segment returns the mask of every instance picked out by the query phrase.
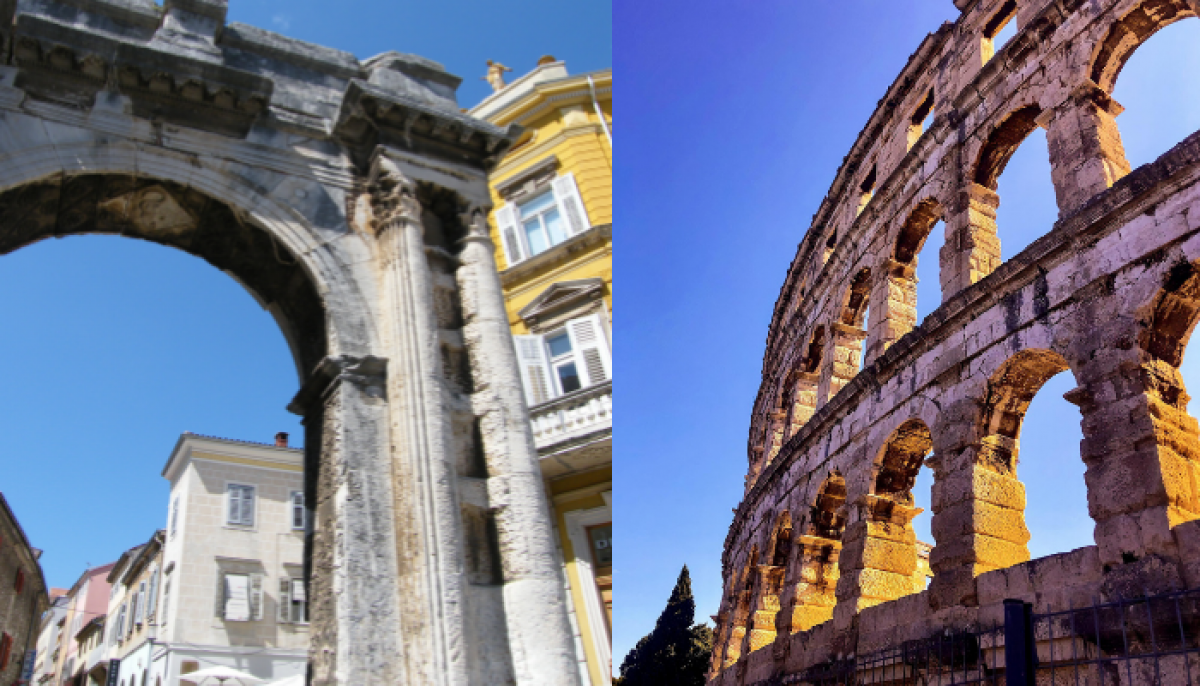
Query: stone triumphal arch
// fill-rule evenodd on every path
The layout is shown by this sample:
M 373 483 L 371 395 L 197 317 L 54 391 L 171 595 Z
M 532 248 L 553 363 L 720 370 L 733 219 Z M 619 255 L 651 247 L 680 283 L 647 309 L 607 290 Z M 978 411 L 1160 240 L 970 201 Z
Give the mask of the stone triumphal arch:
M 1039 611 L 1200 585 L 1200 435 L 1178 367 L 1200 312 L 1200 132 L 1189 136 L 1153 162 L 1131 170 L 1122 147 L 1114 87 L 1129 56 L 1158 31 L 1178 21 L 1198 22 L 1199 0 L 954 0 L 962 15 L 926 38 L 880 101 L 843 163 L 794 258 L 774 310 L 749 437 L 745 493 L 728 532 L 723 557 L 724 586 L 710 676 L 713 685 L 803 683 L 815 667 L 1000 618 L 1005 598 L 1024 599 Z M 1034 395 L 1060 372 L 1076 382 L 1066 399 L 1077 406 L 1083 434 L 1078 459 L 1082 459 L 1096 545 L 1030 561 L 1025 492 L 1017 471 L 1021 426 Z M 1007 261 L 1001 261 L 998 180 L 1018 146 L 1039 127 L 1045 129 L 1059 219 L 1036 241 Z M 919 469 L 932 470 L 932 580 L 919 573 L 912 485 Z M 942 301 L 929 317 L 916 321 L 916 260 L 938 260 Z M 946 227 L 940 255 L 921 250 L 939 221 Z M 997 36 L 1012 21 L 1017 33 L 1001 46 Z
M 317 684 L 578 684 L 562 582 L 485 219 L 489 203 L 485 173 L 518 135 L 461 114 L 453 96 L 459 81 L 434 61 L 392 52 L 361 62 L 349 54 L 226 21 L 226 0 L 72 0 L 33 2 L 0 3 L 0 34 L 6 62 L 0 69 L 0 253 L 43 239 L 81 233 L 123 234 L 179 248 L 206 260 L 238 280 L 275 316 L 293 351 L 302 387 L 290 406 L 306 423 L 307 500 L 315 513 L 307 544 L 312 626 L 311 681 Z

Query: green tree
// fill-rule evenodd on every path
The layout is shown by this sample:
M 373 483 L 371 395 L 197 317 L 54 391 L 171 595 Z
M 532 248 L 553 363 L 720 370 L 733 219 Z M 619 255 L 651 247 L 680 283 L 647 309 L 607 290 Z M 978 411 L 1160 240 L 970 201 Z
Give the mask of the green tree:
M 703 686 L 711 657 L 713 642 L 713 630 L 705 624 L 693 624 L 695 609 L 689 572 L 685 564 L 680 574 L 666 607 L 658 619 L 655 628 L 640 640 L 625 658 L 620 667 L 621 677 L 613 682 L 622 686 Z

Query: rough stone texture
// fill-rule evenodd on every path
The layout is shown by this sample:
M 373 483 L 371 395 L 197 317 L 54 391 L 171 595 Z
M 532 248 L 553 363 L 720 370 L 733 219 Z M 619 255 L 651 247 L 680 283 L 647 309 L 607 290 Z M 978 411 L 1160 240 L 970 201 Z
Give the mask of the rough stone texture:
M 1200 131 L 1152 163 L 1130 171 L 1120 140 L 1117 103 L 1110 96 L 1121 67 L 1136 48 L 1165 25 L 1196 15 L 1200 4 L 1187 0 L 961 0 L 963 14 L 926 38 L 882 100 L 845 160 L 797 253 L 776 304 L 750 429 L 745 497 L 728 532 L 723 558 L 725 590 L 719 613 L 710 684 L 778 683 L 828 661 L 999 619 L 1005 597 L 1030 600 L 1037 610 L 1200 583 L 1199 424 L 1185 411 L 1189 397 L 1177 370 L 1191 331 L 1200 317 Z M 1049 378 L 1066 370 L 1078 384 L 1065 398 L 1078 407 L 1084 437 L 1080 449 L 1097 545 L 1039 560 L 1029 560 L 1024 488 L 1017 472 L 1021 423 L 1032 398 Z M 1060 218 L 1041 239 L 1001 264 L 997 180 L 1014 151 L 1037 126 L 1046 129 Z M 940 260 L 942 305 L 917 326 L 914 265 L 937 220 L 947 224 Z M 920 550 L 911 529 L 913 480 L 923 464 L 933 470 L 931 580 L 926 590 Z M 1012 11 L 1018 34 L 998 49 L 987 36 Z M 927 132 L 919 127 L 931 104 L 936 117 Z
M 548 514 L 508 334 L 487 323 L 504 308 L 493 262 L 469 255 L 486 234 L 467 240 L 469 219 L 487 215 L 486 173 L 519 134 L 461 114 L 454 95 L 459 79 L 425 58 L 391 52 L 368 60 L 225 20 L 225 0 L 25 0 L 0 3 L 0 195 L 0 253 L 43 239 L 86 233 L 125 235 L 176 247 L 206 260 L 242 283 L 277 320 L 294 353 L 301 390 L 291 407 L 306 417 L 306 495 L 316 514 L 306 545 L 312 592 L 311 680 L 317 684 L 573 684 L 579 681 Z

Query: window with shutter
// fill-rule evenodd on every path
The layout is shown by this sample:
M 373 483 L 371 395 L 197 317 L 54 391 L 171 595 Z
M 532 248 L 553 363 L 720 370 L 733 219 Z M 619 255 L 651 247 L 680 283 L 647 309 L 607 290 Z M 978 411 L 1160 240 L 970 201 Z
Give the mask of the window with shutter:
M 585 208 L 573 173 L 569 172 L 558 177 L 552 182 L 553 192 L 558 205 L 566 217 L 568 232 L 571 236 L 581 233 L 589 228 L 589 224 Z
M 176 535 L 179 510 L 179 500 L 178 496 L 173 500 L 170 518 L 169 535 L 173 539 Z
M 139 585 L 138 593 L 136 598 L 137 610 L 137 617 L 136 621 L 139 625 L 144 623 L 146 612 L 146 593 L 147 587 L 146 582 L 142 581 Z
M 293 491 L 291 494 L 292 518 L 292 528 L 296 530 L 303 530 L 305 527 L 305 508 L 304 495 L 303 491 Z
M 599 314 L 569 321 L 566 328 L 571 340 L 571 346 L 576 363 L 586 380 L 585 385 L 589 386 L 603 383 L 611 378 L 611 358 L 609 345 Z
M 168 578 L 164 581 L 163 592 L 163 598 L 160 616 L 160 625 L 165 626 L 168 620 L 168 613 L 170 594 L 170 579 Z
M 552 396 L 548 377 L 549 371 L 549 364 L 545 355 L 545 345 L 542 337 L 537 335 L 516 335 L 514 339 L 523 383 L 525 388 L 528 405 L 535 405 L 548 401 Z
M 18 568 L 17 572 L 14 585 L 14 589 L 17 594 L 21 593 L 23 589 L 24 583 L 25 578 L 23 569 Z
M 10 658 L 13 639 L 6 631 L 0 638 L 0 670 L 4 670 L 7 666 Z
M 292 621 L 300 623 L 308 622 L 306 591 L 303 579 L 293 578 L 291 581 L 291 593 Z
M 227 523 L 236 525 L 249 526 L 254 526 L 255 498 L 255 487 L 247 485 L 229 484 L 227 488 L 229 506 Z
M 510 203 L 496 210 L 495 216 L 501 239 L 502 246 L 504 250 L 507 265 L 512 266 L 524 260 L 526 255 L 520 235 L 517 218 L 516 207 Z
M 253 620 L 257 621 L 263 619 L 263 602 L 264 594 L 263 589 L 264 575 L 260 574 L 251 574 L 249 578 L 250 585 L 250 589 L 249 593 L 251 616 Z
M 288 577 L 281 577 L 279 585 L 279 591 L 277 613 L 277 621 L 285 623 L 290 622 L 291 594 L 291 579 Z
M 222 617 L 227 621 L 249 621 L 251 616 L 250 597 L 250 580 L 247 574 L 237 574 L 225 573 L 223 577 L 223 608 Z
M 138 596 L 134 592 L 130 601 L 128 616 L 128 621 L 125 628 L 127 636 L 132 634 L 134 626 L 137 621 L 138 607 Z
M 147 611 L 146 615 L 147 621 L 152 621 L 157 614 L 157 597 L 159 577 L 159 572 L 156 566 L 152 569 L 149 590 L 149 594 L 147 602 Z

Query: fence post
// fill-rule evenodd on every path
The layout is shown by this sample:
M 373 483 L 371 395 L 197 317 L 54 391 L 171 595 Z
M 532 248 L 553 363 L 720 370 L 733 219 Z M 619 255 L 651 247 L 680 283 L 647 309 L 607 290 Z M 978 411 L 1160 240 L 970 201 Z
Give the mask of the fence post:
M 1005 649 L 1005 677 L 1007 686 L 1035 686 L 1035 668 L 1034 664 L 1035 650 L 1032 621 L 1032 605 L 1021 600 L 1005 599 L 1004 605 Z

